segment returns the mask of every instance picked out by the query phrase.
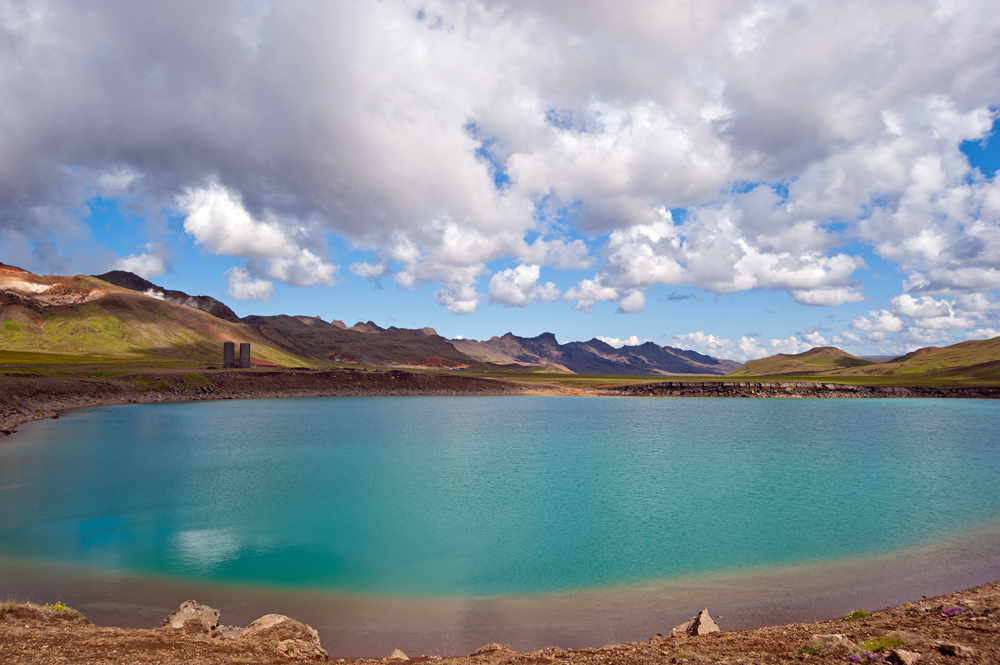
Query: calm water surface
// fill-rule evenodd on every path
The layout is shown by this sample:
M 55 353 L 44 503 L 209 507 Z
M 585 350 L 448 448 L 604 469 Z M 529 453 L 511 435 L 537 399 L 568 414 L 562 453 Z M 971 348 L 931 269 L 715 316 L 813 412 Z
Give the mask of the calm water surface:
M 0 556 L 177 580 L 404 597 L 492 597 L 617 587 L 686 576 L 821 562 L 891 552 L 940 542 L 1000 521 L 1000 402 L 973 400 L 765 400 L 532 397 L 359 397 L 160 404 L 81 410 L 59 420 L 45 421 L 0 444 Z

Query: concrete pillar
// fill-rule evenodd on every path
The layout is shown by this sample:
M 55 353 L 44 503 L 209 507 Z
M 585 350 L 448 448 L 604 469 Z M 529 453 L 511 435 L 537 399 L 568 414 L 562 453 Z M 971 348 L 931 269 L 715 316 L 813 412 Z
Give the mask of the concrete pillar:
M 251 367 L 250 358 L 250 343 L 240 343 L 240 350 L 239 367 L 242 369 L 248 369 Z
M 224 353 L 223 368 L 226 369 L 235 367 L 235 346 L 233 342 L 229 341 L 224 343 Z

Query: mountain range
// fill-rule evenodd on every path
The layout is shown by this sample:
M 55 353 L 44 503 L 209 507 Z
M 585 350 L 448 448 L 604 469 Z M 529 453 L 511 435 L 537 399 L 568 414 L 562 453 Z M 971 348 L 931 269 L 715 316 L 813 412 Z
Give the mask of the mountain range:
M 22 357 L 71 357 L 75 359 L 162 360 L 199 365 L 219 365 L 223 341 L 251 342 L 253 357 L 283 366 L 327 367 L 341 365 L 466 370 L 481 372 L 553 372 L 598 375 L 633 375 L 660 376 L 694 374 L 740 378 L 769 377 L 844 380 L 852 379 L 951 382 L 1000 382 L 1000 338 L 967 341 L 941 348 L 927 347 L 897 358 L 875 360 L 856 357 L 834 347 L 819 347 L 800 354 L 779 354 L 742 364 L 651 342 L 617 349 L 598 339 L 560 344 L 551 332 L 525 338 L 509 333 L 483 341 L 443 338 L 433 329 L 383 328 L 371 321 L 346 326 L 342 321 L 290 315 L 238 317 L 228 306 L 214 298 L 165 289 L 130 272 L 114 271 L 94 276 L 39 275 L 0 263 L 0 356 L 8 363 Z
M 432 329 L 383 328 L 371 321 L 348 326 L 341 321 L 291 315 L 239 317 L 218 299 L 166 289 L 127 271 L 113 271 L 99 275 L 66 277 L 36 274 L 0 263 L 0 338 L 5 351 L 122 358 L 156 358 L 218 363 L 222 341 L 251 341 L 254 357 L 287 366 L 320 366 L 332 364 L 467 369 L 482 371 L 543 371 L 585 374 L 671 375 L 676 374 L 725 374 L 737 368 L 739 363 L 650 342 L 618 349 L 598 339 L 560 344 L 550 332 L 529 339 L 510 333 L 484 341 L 442 338 Z

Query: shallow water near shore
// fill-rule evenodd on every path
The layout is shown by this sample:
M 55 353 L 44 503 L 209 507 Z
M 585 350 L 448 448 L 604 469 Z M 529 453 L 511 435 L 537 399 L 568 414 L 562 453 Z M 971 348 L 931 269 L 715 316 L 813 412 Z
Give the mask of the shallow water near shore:
M 70 593 L 93 606 L 89 614 L 149 616 L 180 603 L 180 589 L 223 605 L 224 621 L 239 621 L 246 612 L 281 612 L 305 619 L 350 649 L 366 651 L 388 635 L 404 635 L 427 651 L 497 639 L 528 645 L 547 637 L 596 643 L 649 637 L 709 604 L 735 624 L 825 617 L 853 600 L 885 605 L 997 579 L 1000 546 L 1000 402 L 978 400 L 679 400 L 549 397 L 380 397 L 234 401 L 144 405 L 81 410 L 59 420 L 36 423 L 0 445 L 0 593 Z

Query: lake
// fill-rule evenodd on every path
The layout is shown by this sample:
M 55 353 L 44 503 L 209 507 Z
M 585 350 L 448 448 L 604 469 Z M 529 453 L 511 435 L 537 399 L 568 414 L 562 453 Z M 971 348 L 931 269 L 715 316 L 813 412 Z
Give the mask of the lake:
M 1000 402 L 981 400 L 775 400 L 558 397 L 341 397 L 158 404 L 78 410 L 60 419 L 34 423 L 0 444 L 0 593 L 56 593 L 93 616 L 132 616 L 140 623 L 186 599 L 181 590 L 222 609 L 225 623 L 267 607 L 318 624 L 336 615 L 334 639 L 354 645 L 330 653 L 384 655 L 378 635 L 405 635 L 441 653 L 493 635 L 529 645 L 546 637 L 602 643 L 640 629 L 666 633 L 676 614 L 683 621 L 712 599 L 731 610 L 731 628 L 804 612 L 837 611 L 845 602 L 891 602 L 897 595 L 948 584 L 973 584 L 997 579 L 997 526 L 1000 522 Z

